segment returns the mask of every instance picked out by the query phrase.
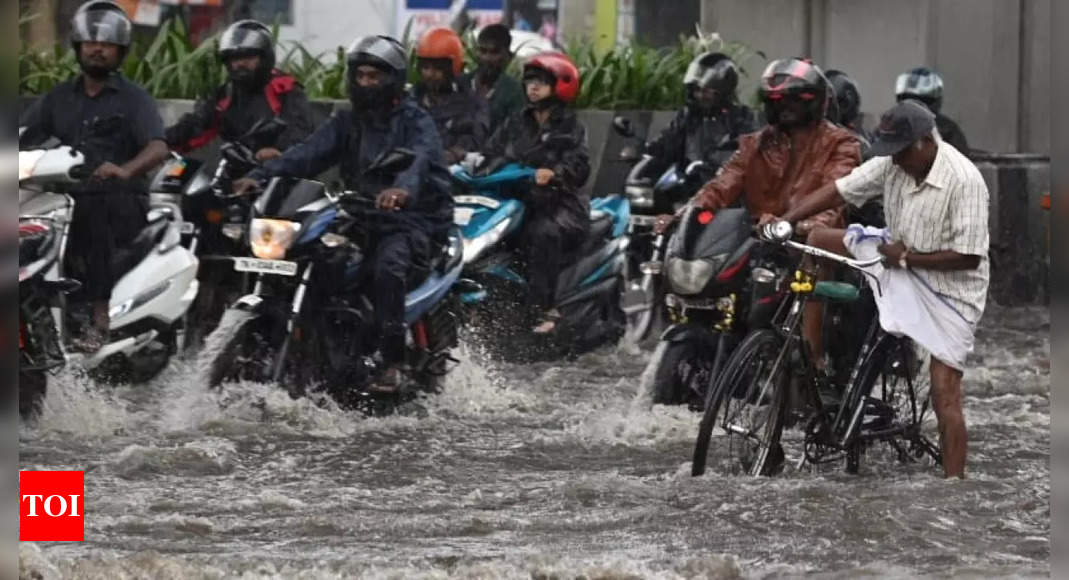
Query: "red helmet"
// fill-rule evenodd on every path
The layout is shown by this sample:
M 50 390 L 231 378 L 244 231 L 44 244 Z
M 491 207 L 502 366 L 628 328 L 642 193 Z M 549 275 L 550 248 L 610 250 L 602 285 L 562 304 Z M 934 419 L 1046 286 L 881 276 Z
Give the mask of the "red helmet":
M 458 76 L 462 73 L 464 65 L 464 49 L 461 39 L 453 30 L 445 27 L 434 27 L 425 32 L 421 37 L 417 46 L 416 57 L 426 59 L 451 59 L 453 75 Z
M 545 71 L 552 75 L 555 80 L 554 87 L 554 93 L 557 98 L 566 103 L 574 102 L 579 95 L 580 85 L 580 74 L 574 63 L 564 54 L 557 52 L 544 52 L 532 56 L 524 66 L 524 74 L 530 69 L 537 69 Z

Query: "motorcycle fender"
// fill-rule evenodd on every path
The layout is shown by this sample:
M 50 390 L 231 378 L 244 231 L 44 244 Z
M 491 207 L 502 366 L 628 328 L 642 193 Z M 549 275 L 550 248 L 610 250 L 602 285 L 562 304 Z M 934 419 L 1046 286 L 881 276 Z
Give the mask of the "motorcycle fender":
M 664 330 L 659 341 L 670 342 L 681 342 L 694 340 L 705 343 L 711 348 L 715 348 L 716 344 L 716 334 L 702 327 L 694 324 L 673 324 Z

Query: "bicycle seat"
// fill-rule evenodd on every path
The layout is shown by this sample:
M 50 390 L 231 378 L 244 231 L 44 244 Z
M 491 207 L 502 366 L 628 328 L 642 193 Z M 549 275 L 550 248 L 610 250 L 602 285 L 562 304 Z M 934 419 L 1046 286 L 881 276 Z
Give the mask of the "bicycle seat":
M 832 301 L 841 302 L 853 302 L 857 300 L 860 294 L 859 288 L 852 284 L 844 282 L 828 281 L 820 281 L 814 286 L 813 295 Z

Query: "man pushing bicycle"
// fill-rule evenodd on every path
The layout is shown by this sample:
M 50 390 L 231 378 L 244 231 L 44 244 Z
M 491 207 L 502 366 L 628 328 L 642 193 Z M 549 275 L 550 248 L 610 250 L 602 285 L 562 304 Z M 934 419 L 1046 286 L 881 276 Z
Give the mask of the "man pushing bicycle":
M 845 230 L 826 228 L 811 231 L 807 243 L 842 255 L 853 255 L 859 258 L 882 255 L 886 267 L 883 295 L 877 299 L 881 325 L 886 331 L 907 335 L 931 353 L 931 396 L 938 423 L 945 476 L 964 477 L 968 437 L 962 410 L 962 378 L 967 354 L 972 350 L 975 330 L 984 310 L 989 280 L 988 190 L 977 168 L 960 152 L 942 140 L 935 126 L 935 116 L 920 103 L 905 99 L 882 116 L 870 154 L 872 158 L 847 175 L 824 186 L 778 217 L 765 214 L 760 220 L 763 225 L 779 219 L 793 223 L 845 202 L 858 206 L 882 195 L 888 228 L 882 229 L 852 225 Z

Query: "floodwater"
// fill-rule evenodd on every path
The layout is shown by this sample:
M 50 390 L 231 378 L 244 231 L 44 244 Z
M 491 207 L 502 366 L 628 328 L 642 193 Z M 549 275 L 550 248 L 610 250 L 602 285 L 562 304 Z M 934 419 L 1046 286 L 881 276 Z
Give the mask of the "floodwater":
M 176 579 L 227 578 L 457 578 L 612 579 L 665 578 L 1048 577 L 1050 570 L 1050 467 L 1049 316 L 1046 309 L 1002 309 L 990 306 L 965 381 L 965 408 L 970 438 L 969 479 L 945 482 L 933 466 L 898 464 L 875 451 L 859 475 L 801 471 L 768 480 L 718 474 L 690 477 L 690 455 L 699 417 L 683 408 L 650 407 L 637 393 L 649 354 L 627 346 L 608 347 L 570 362 L 523 366 L 487 363 L 473 348 L 464 348 L 444 394 L 424 402 L 422 413 L 369 420 L 255 384 L 238 384 L 212 394 L 196 383 L 190 364 L 178 361 L 150 386 L 113 388 L 68 375 L 56 379 L 39 424 L 20 427 L 20 469 L 85 470 L 85 543 L 21 543 L 20 572 L 24 578 Z

